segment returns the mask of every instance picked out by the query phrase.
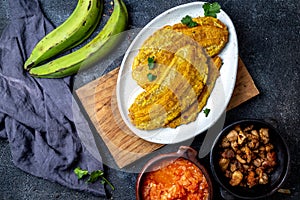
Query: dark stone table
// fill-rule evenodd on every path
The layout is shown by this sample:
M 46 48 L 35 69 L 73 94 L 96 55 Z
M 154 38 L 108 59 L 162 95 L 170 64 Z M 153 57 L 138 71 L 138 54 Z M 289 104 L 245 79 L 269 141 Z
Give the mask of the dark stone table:
M 218 0 L 223 9 L 231 18 L 237 31 L 239 46 L 239 54 L 246 65 L 261 94 L 226 113 L 226 124 L 244 118 L 250 118 L 271 119 L 277 122 L 278 129 L 288 144 L 291 155 L 291 163 L 290 172 L 282 188 L 291 190 L 291 194 L 276 193 L 267 199 L 279 200 L 290 199 L 296 200 L 300 199 L 300 158 L 299 149 L 300 133 L 299 128 L 300 122 L 299 110 L 300 46 L 300 0 L 271 0 L 267 1 L 253 0 L 249 1 L 239 0 Z M 0 199 L 84 199 L 100 199 L 90 194 L 75 191 L 25 173 L 13 165 L 8 142 L 0 139 Z M 141 28 L 157 15 L 168 9 L 181 4 L 191 2 L 182 0 L 164 1 L 160 0 L 152 1 L 133 1 L 125 0 L 129 12 L 130 22 L 130 28 Z M 107 177 L 117 189 L 113 191 L 107 188 L 108 199 L 127 200 L 135 199 L 135 183 L 137 174 L 114 168 L 105 167 Z M 58 25 L 64 21 L 72 11 L 76 4 L 76 0 L 65 1 L 57 0 L 40 0 L 43 9 L 47 17 L 52 21 L 54 25 Z M 7 0 L 0 0 L 0 34 L 8 22 Z M 196 149 L 200 147 L 204 137 L 203 133 L 190 144 Z M 217 191 L 214 199 L 222 199 Z M 102 152 L 103 157 L 109 157 L 108 153 Z M 105 6 L 109 6 L 111 1 L 106 1 Z M 209 166 L 204 158 L 205 165 Z M 120 63 L 115 63 L 116 68 Z M 131 167 L 136 167 L 134 163 Z

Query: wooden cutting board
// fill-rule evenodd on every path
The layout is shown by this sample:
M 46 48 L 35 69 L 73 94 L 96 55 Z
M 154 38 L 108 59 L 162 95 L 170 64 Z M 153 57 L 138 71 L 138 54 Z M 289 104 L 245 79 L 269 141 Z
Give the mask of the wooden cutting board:
M 91 82 L 76 90 L 77 95 L 96 130 L 107 146 L 117 165 L 121 168 L 158 149 L 164 145 L 148 142 L 138 137 L 128 129 L 122 119 L 118 110 L 115 90 L 119 68 L 116 68 L 107 74 Z M 255 96 L 259 94 L 259 92 L 245 66 L 241 59 L 239 59 L 237 76 L 235 88 L 227 110 L 229 110 L 237 106 Z

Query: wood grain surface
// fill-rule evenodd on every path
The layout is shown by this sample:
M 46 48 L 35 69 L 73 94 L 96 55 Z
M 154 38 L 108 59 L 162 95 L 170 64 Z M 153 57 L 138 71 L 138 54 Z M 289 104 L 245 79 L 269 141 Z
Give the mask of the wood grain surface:
M 117 165 L 121 168 L 158 149 L 164 145 L 148 142 L 138 137 L 127 128 L 121 117 L 117 107 L 116 93 L 115 90 L 119 68 L 116 68 L 107 74 L 91 82 L 76 90 L 76 93 L 82 105 L 99 135 L 104 141 L 113 157 Z M 229 104 L 227 110 L 231 109 L 259 94 L 259 92 L 242 60 L 239 58 L 237 78 L 234 91 Z

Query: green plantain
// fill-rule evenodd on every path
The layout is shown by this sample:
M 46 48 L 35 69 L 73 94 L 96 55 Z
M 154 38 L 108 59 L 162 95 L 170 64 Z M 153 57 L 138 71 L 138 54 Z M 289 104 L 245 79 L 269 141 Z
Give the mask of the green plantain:
M 35 67 L 30 69 L 29 73 L 33 76 L 44 78 L 59 78 L 75 74 L 82 67 L 86 67 L 105 56 L 116 44 L 120 38 L 115 36 L 125 30 L 127 26 L 128 20 L 128 15 L 126 7 L 122 0 L 114 0 L 114 9 L 109 19 L 104 27 L 97 36 L 84 46 L 76 51 L 56 59 L 45 64 L 40 66 Z
M 77 6 L 73 12 L 66 21 L 59 26 L 48 34 L 36 45 L 32 51 L 30 56 L 27 60 L 24 65 L 24 69 L 29 69 L 38 65 L 39 64 L 44 62 L 48 59 L 62 52 L 72 48 L 80 44 L 91 35 L 97 26 L 101 18 L 104 4 L 103 0 L 78 0 Z

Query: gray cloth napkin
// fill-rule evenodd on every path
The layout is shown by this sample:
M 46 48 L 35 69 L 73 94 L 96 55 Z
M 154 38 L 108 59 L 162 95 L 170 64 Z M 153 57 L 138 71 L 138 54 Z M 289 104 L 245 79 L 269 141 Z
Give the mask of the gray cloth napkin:
M 23 64 L 30 54 L 35 45 L 43 36 L 53 29 L 52 25 L 44 16 L 40 8 L 38 0 L 9 0 L 10 12 L 9 10 L 10 22 L 2 34 L 0 42 L 0 138 L 8 139 L 14 164 L 19 168 L 31 174 L 63 185 L 76 190 L 87 191 L 98 196 L 105 196 L 104 186 L 99 182 L 91 184 L 87 184 L 84 180 L 79 180 L 72 170 L 77 167 L 91 171 L 100 169 L 103 170 L 103 164 L 92 156 L 81 143 L 77 133 L 77 129 L 74 122 L 72 104 L 74 102 L 70 87 L 70 78 L 60 79 L 40 79 L 31 77 L 27 72 L 23 70 Z

